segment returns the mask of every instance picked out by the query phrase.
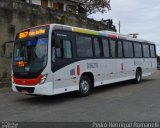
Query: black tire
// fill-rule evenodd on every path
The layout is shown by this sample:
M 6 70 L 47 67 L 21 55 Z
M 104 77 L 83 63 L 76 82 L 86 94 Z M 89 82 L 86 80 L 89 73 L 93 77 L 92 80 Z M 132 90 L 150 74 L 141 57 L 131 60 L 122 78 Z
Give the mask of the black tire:
M 88 76 L 84 75 L 82 76 L 81 76 L 79 84 L 79 87 L 78 96 L 83 97 L 88 96 L 90 94 L 92 87 L 91 88 L 91 83 L 92 83 L 90 78 Z
M 137 69 L 136 71 L 135 78 L 134 82 L 137 84 L 139 84 L 142 80 L 142 73 L 140 69 Z

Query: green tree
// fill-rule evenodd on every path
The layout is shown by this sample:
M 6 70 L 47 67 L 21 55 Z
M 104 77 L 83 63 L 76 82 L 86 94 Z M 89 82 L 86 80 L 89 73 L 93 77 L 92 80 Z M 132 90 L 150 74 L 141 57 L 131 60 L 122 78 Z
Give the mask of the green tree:
M 97 12 L 105 13 L 110 10 L 111 10 L 110 1 L 111 0 L 79 0 L 79 4 L 80 2 L 82 6 L 86 11 L 88 16 L 89 15 L 93 14 Z

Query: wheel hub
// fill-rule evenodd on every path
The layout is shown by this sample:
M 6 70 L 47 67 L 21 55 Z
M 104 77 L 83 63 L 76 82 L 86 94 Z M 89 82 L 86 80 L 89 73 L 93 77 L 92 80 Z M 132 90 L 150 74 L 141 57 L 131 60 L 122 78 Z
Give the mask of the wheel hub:
M 81 84 L 81 89 L 84 91 L 82 92 L 87 92 L 89 89 L 89 83 L 86 81 L 82 81 Z

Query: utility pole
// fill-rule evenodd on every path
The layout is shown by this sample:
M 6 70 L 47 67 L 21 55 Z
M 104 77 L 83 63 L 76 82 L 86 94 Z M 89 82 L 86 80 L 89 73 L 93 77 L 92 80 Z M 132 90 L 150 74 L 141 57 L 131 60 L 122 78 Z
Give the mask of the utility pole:
M 120 19 L 118 24 L 119 28 L 119 34 L 121 31 L 121 24 Z

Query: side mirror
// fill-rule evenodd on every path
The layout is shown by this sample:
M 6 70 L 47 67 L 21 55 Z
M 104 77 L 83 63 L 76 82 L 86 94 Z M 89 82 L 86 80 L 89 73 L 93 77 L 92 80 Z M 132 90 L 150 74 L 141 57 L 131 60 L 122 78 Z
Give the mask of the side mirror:
M 5 42 L 2 46 L 1 44 L 2 51 L 3 49 L 3 54 L 6 55 L 8 56 L 6 57 L 11 57 L 12 55 L 12 53 L 14 41 L 7 41 L 9 42 Z

